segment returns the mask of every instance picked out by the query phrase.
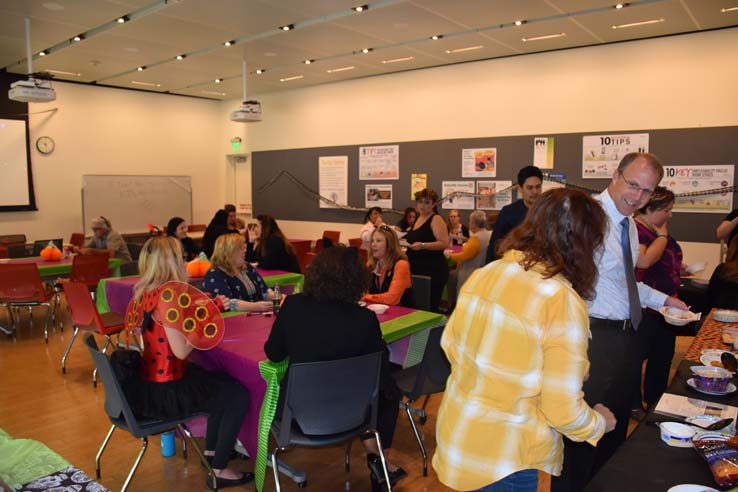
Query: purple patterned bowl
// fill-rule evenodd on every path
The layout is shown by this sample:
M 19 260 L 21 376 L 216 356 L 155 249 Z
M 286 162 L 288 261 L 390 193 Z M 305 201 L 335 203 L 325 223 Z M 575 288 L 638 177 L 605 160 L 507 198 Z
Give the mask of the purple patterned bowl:
M 702 390 L 711 392 L 720 393 L 725 392 L 732 378 L 732 374 L 728 371 L 719 367 L 703 366 L 692 366 L 691 369 L 694 375 L 694 380 L 697 387 Z

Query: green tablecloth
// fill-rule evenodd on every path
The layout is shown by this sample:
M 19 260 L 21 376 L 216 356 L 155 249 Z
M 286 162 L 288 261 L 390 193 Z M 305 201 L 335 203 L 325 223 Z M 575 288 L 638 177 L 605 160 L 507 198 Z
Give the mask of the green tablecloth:
M 287 273 L 283 274 L 268 276 L 264 276 L 263 279 L 268 287 L 272 288 L 276 285 L 283 286 L 293 285 L 294 289 L 293 293 L 299 293 L 302 291 L 304 279 L 303 275 L 298 273 Z

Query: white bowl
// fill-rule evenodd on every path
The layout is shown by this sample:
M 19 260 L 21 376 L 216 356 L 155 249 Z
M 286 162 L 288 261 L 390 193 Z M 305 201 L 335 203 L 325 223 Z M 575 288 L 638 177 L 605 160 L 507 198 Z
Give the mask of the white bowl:
M 671 487 L 667 492 L 718 492 L 717 489 L 712 488 L 704 485 L 690 484 L 682 484 Z
M 699 261 L 701 262 L 696 262 L 686 267 L 685 270 L 689 273 L 694 275 L 696 273 L 701 271 L 705 269 L 707 265 L 707 262 L 703 261 Z
M 696 431 L 693 427 L 675 422 L 663 422 L 659 424 L 661 431 L 661 439 L 670 446 L 677 447 L 688 448 L 692 447 L 692 437 L 695 435 Z
M 385 313 L 389 308 L 389 306 L 384 304 L 370 304 L 365 307 L 375 312 L 376 314 L 380 315 Z
M 668 323 L 675 326 L 683 326 L 695 320 L 699 319 L 698 315 L 690 311 L 686 311 L 672 307 L 663 306 L 658 310 L 664 317 L 667 322 Z
M 723 309 L 721 310 L 717 310 L 713 312 L 713 318 L 717 321 L 731 323 L 738 323 L 738 311 L 732 310 Z

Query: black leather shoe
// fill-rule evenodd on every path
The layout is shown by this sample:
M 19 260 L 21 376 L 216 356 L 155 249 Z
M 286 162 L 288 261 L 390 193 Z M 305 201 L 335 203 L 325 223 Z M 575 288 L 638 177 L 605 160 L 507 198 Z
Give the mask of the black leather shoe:
M 241 478 L 237 479 L 231 479 L 216 477 L 216 483 L 217 489 L 219 489 L 244 485 L 254 480 L 254 474 L 251 472 L 244 472 Z M 212 486 L 212 480 L 209 475 L 206 479 L 206 485 L 210 490 L 214 490 Z
M 367 455 L 367 464 L 372 473 L 372 480 L 377 482 L 379 484 L 383 484 L 386 482 L 380 457 L 377 455 L 372 453 Z M 403 469 L 398 467 L 395 471 L 388 471 L 391 486 L 403 478 L 407 476 L 407 472 Z

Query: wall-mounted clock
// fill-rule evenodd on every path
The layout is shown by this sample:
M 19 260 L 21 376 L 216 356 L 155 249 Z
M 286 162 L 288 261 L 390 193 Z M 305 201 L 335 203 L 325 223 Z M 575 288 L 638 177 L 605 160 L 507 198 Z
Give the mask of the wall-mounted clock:
M 55 147 L 55 142 L 51 137 L 47 136 L 42 136 L 37 139 L 36 143 L 36 147 L 39 152 L 46 155 L 50 154 L 54 151 Z

